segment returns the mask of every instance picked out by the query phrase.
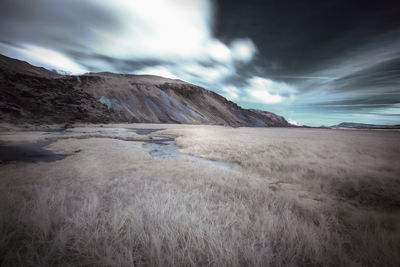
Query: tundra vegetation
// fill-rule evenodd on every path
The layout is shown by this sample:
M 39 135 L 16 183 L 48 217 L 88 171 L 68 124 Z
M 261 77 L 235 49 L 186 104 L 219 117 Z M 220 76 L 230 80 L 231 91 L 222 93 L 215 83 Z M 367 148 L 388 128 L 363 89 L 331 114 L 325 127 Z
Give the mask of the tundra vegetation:
M 113 130 L 100 132 L 93 124 L 67 129 L 64 135 L 38 131 L 24 132 L 10 129 L 0 135 L 2 144 L 49 139 L 56 141 L 45 148 L 57 153 L 70 155 L 59 161 L 30 163 L 18 162 L 0 164 L 0 266 L 286 266 L 400 266 L 400 155 L 400 131 L 382 131 L 274 128 L 233 128 L 218 126 L 160 125 L 126 124 L 107 126 Z M 157 158 L 150 155 L 144 139 L 156 139 L 160 135 L 175 137 L 180 153 L 232 164 L 230 168 L 219 167 L 192 157 Z M 125 128 L 159 128 L 163 130 L 139 137 Z M 128 139 L 130 135 L 142 140 Z

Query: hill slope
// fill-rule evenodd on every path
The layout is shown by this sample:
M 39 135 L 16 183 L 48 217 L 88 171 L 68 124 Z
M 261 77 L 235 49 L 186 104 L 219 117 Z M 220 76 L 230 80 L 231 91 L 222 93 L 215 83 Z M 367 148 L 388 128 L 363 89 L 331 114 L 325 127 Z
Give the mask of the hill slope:
M 268 112 L 255 110 L 243 109 L 234 103 L 213 92 L 192 84 L 178 80 L 149 75 L 131 75 L 107 73 L 91 73 L 79 76 L 69 76 L 56 74 L 45 69 L 33 66 L 25 62 L 13 59 L 0 55 L 0 117 L 1 121 L 24 122 L 34 122 L 57 123 L 74 121 L 95 122 L 141 122 L 166 123 L 219 124 L 238 126 L 290 126 L 284 118 Z

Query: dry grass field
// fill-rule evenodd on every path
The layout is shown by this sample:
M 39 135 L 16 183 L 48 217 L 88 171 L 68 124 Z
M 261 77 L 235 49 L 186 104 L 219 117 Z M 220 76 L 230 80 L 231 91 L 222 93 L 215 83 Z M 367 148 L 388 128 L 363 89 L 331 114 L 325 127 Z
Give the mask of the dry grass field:
M 382 131 L 275 128 L 233 128 L 217 126 L 153 125 L 129 125 L 107 125 L 115 129 L 108 133 L 94 133 L 88 128 L 69 129 L 73 136 L 58 136 L 42 132 L 18 132 L 14 129 L 0 134 L 0 142 L 4 144 L 51 139 L 56 141 L 47 147 L 52 152 L 70 155 L 59 161 L 30 163 L 18 162 L 0 164 L 0 266 L 400 266 L 400 132 Z M 159 128 L 165 130 L 148 134 L 154 139 L 159 135 L 173 136 L 180 153 L 232 164 L 232 168 L 223 168 L 192 157 L 153 158 L 143 141 L 130 141 L 128 132 L 118 133 L 118 128 Z

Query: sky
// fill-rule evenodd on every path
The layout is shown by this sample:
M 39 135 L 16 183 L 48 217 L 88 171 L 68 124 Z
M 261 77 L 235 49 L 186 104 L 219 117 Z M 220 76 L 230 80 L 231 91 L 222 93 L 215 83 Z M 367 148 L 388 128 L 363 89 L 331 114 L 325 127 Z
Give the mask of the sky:
M 223 0 L 62 0 L 0 0 L 0 53 L 60 72 L 73 75 L 105 71 L 132 74 L 151 74 L 184 80 L 214 91 L 246 108 L 254 108 L 270 111 L 282 115 L 292 123 L 315 126 L 352 122 L 382 124 L 400 124 L 400 5 L 394 1 L 377 1 L 325 0 L 295 1 L 249 0 L 243 1 Z

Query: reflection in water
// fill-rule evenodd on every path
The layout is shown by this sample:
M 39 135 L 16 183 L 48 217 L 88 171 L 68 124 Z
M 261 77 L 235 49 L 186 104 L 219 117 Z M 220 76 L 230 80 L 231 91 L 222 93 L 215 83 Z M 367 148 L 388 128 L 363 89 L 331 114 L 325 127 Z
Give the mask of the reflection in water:
M 152 133 L 155 132 L 162 130 L 163 129 L 131 129 L 133 130 L 129 130 L 129 132 L 134 132 L 139 135 L 147 135 Z
M 5 163 L 12 162 L 51 162 L 64 159 L 68 155 L 57 154 L 49 150 L 44 149 L 44 147 L 52 143 L 52 141 L 47 141 L 43 142 L 40 142 L 24 144 L 10 145 L 0 145 L 0 160 Z

